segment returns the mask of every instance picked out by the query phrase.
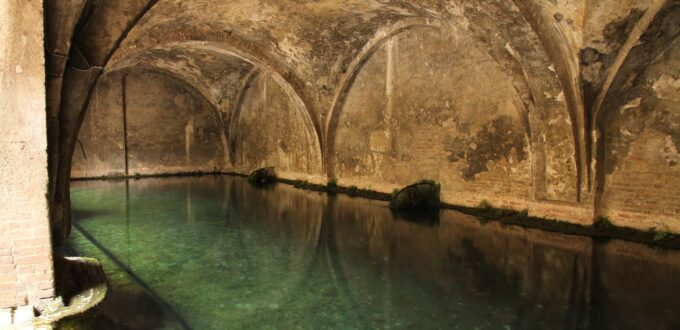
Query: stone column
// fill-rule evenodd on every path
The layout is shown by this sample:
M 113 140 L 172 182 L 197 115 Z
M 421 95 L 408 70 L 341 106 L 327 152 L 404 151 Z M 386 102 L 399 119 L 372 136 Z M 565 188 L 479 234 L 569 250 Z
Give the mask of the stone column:
M 40 308 L 54 296 L 54 285 L 53 262 L 47 199 L 48 179 L 47 160 L 45 64 L 43 26 L 43 0 L 0 0 L 0 119 L 0 217 L 0 315 L 9 315 L 15 307 L 15 312 Z

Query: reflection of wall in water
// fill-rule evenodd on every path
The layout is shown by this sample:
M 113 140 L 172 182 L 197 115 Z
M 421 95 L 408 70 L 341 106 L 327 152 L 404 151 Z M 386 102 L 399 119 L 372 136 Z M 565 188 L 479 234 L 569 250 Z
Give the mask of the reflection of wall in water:
M 383 207 L 353 202 L 341 196 L 332 206 L 331 213 L 335 220 L 335 240 L 345 269 L 354 272 L 362 268 L 381 267 L 387 271 L 404 270 L 438 286 L 450 294 L 474 297 L 481 291 L 491 291 L 497 294 L 481 298 L 516 307 L 506 317 L 519 327 L 554 326 L 577 328 L 591 324 L 596 325 L 604 319 L 610 324 L 614 322 L 631 322 L 620 326 L 624 328 L 644 324 L 680 324 L 678 317 L 672 312 L 680 308 L 676 293 L 680 291 L 680 284 L 675 280 L 680 272 L 680 253 L 673 251 L 660 252 L 637 244 L 617 241 L 606 243 L 598 243 L 589 238 L 565 235 L 504 225 L 496 222 L 482 223 L 472 217 L 449 211 L 442 212 L 441 224 L 437 227 L 400 221 L 391 221 L 390 211 Z M 658 312 L 650 316 L 644 316 L 649 307 L 638 306 L 641 302 L 658 301 Z M 358 265 L 354 256 L 367 253 L 372 258 Z M 352 286 L 349 282 L 358 297 L 371 289 Z M 654 269 L 656 275 L 648 275 L 650 269 Z M 643 265 L 635 269 L 631 269 L 631 265 Z M 391 285 L 399 285 L 397 280 Z

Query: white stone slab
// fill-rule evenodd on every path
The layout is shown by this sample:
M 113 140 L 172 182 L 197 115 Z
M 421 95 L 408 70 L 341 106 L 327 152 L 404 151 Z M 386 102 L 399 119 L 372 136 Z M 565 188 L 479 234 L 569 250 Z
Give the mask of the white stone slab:
M 0 312 L 0 328 L 7 327 L 11 325 L 12 323 L 12 310 L 9 308 L 5 309 L 1 309 Z
M 30 306 L 25 306 L 19 307 L 15 310 L 14 315 L 14 323 L 15 325 L 19 325 L 31 322 L 34 320 L 35 316 L 35 312 L 33 306 L 28 305 Z

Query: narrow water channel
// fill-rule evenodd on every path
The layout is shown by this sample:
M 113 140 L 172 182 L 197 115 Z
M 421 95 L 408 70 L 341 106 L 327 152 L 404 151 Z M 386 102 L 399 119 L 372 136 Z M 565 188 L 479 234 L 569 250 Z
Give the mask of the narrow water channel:
M 195 178 L 172 178 L 109 182 L 74 182 L 72 191 L 75 225 L 66 254 L 95 257 L 102 262 L 112 287 L 108 299 L 88 315 L 60 322 L 60 329 L 411 329 L 680 329 L 680 251 L 656 249 L 622 241 L 599 242 L 587 237 L 570 236 L 487 222 L 453 211 L 442 211 L 438 222 L 423 224 L 393 215 L 383 202 L 310 192 L 282 184 L 269 188 L 255 188 L 239 177 L 219 176 Z

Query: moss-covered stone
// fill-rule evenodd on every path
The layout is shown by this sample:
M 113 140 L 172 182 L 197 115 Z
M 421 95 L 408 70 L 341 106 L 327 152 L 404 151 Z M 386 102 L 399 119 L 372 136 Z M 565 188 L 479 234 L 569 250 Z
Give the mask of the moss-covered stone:
M 389 205 L 390 208 L 396 210 L 403 210 L 424 209 L 426 210 L 437 209 L 441 207 L 440 191 L 440 185 L 432 181 L 421 181 L 408 186 L 402 189 L 394 195 Z
M 354 197 L 358 195 L 359 191 L 358 187 L 353 185 L 348 188 L 347 189 L 346 194 L 351 197 Z
M 275 183 L 277 179 L 276 170 L 272 167 L 268 167 L 266 168 L 262 168 L 255 171 L 251 173 L 248 177 L 248 181 L 253 184 L 261 185 L 265 185 Z

